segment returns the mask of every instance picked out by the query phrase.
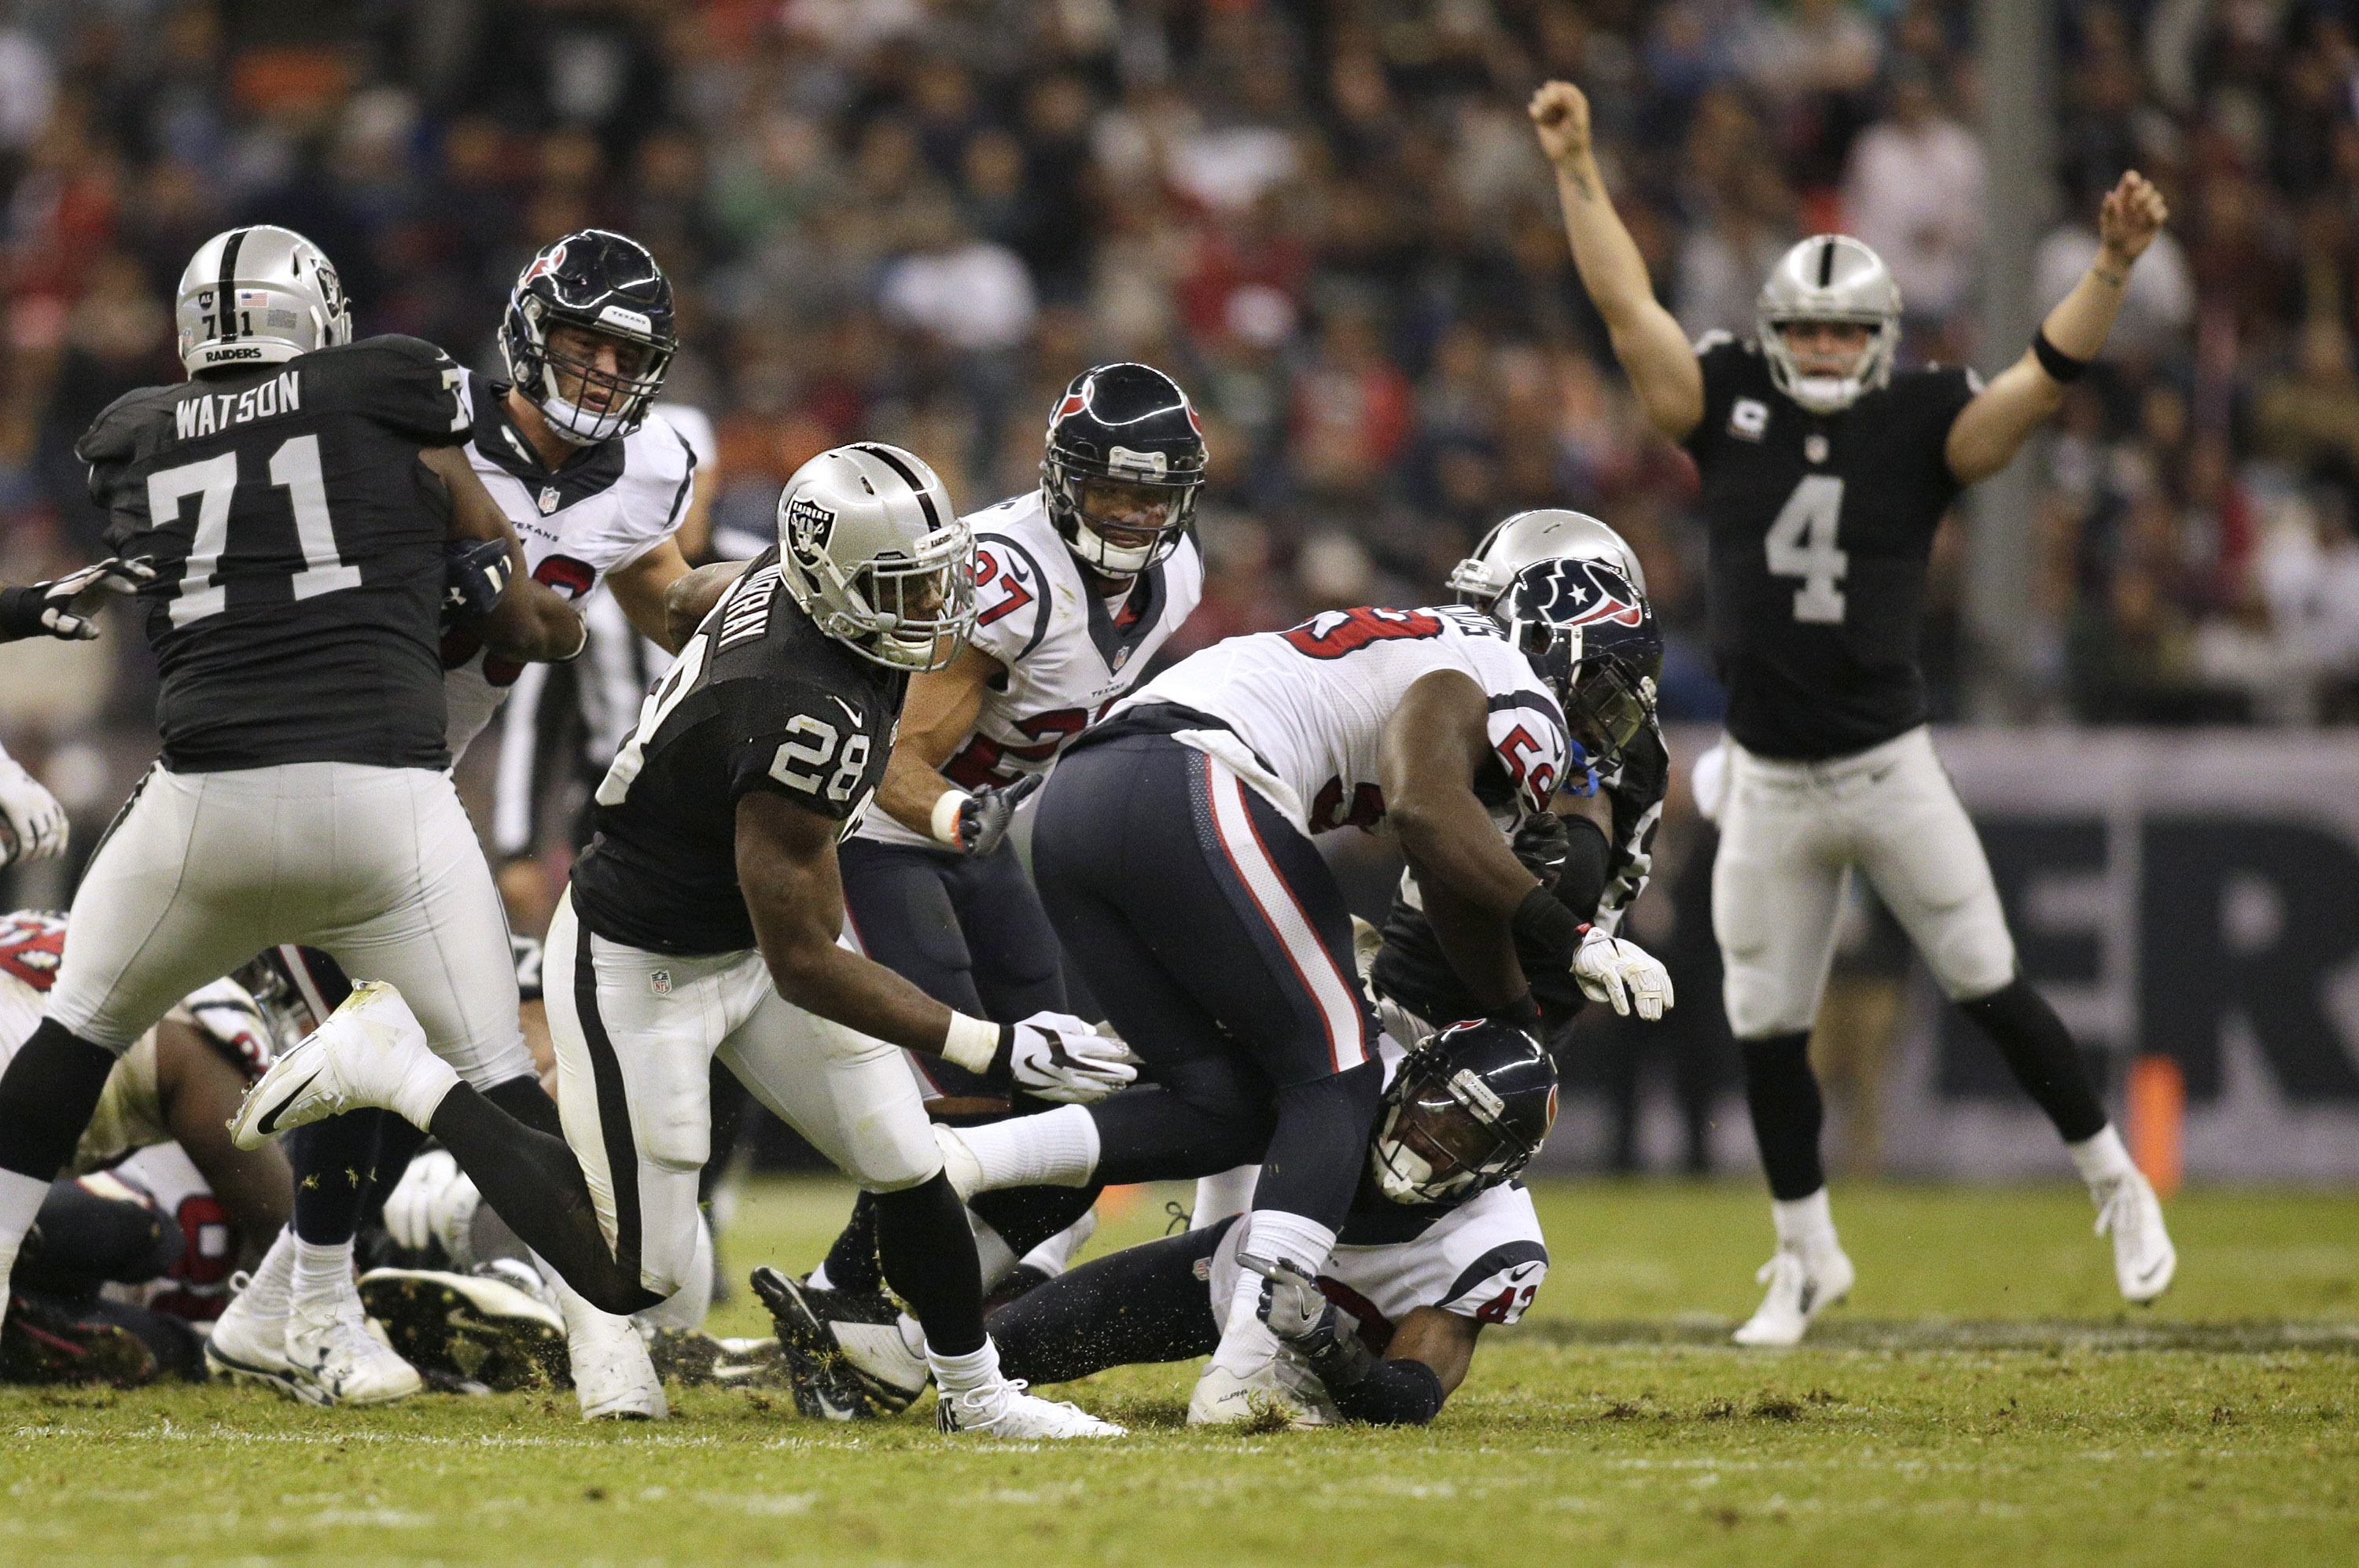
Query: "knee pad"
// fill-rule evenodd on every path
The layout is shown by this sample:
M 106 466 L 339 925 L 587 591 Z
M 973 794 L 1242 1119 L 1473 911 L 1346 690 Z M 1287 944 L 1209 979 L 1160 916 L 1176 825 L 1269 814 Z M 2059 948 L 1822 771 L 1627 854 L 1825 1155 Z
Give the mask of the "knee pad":
M 2017 953 L 1995 899 L 1976 899 L 1940 913 L 1938 935 L 1922 949 L 1922 956 L 1948 999 L 1957 1003 L 1984 997 L 2006 987 L 2017 976 Z
M 1767 968 L 1732 958 L 1723 972 L 1723 1004 L 1732 1034 L 1742 1041 L 1790 1033 L 1809 1031 L 1814 1021 L 1816 995 L 1799 995 L 1788 977 L 1777 975 Z
M 944 1164 L 929 1122 L 913 1096 L 908 1102 L 889 1104 L 863 1113 L 846 1126 L 845 1172 L 867 1191 L 887 1193 L 923 1185 L 941 1171 Z

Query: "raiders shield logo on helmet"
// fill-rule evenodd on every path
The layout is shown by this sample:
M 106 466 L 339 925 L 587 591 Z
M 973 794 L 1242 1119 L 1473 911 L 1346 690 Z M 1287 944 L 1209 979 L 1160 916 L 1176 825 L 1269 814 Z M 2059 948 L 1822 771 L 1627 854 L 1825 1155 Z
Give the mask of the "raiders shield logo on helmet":
M 787 506 L 788 537 L 787 541 L 799 561 L 809 565 L 815 565 L 824 557 L 837 521 L 837 512 L 805 496 L 796 496 Z

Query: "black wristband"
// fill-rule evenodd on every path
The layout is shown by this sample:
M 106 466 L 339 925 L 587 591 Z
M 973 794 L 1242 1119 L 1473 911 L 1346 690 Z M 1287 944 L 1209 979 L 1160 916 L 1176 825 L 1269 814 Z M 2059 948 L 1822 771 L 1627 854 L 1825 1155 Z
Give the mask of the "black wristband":
M 2043 371 L 2060 384 L 2069 384 L 2086 372 L 2090 362 L 2071 357 L 2054 345 L 2045 333 L 2044 325 L 2036 329 L 2032 345 L 2033 351 Z
M 999 1025 L 999 1040 L 984 1075 L 989 1080 L 999 1083 L 1013 1083 L 1012 1059 L 1016 1026 L 1004 1023 Z
M 1551 968 L 1569 967 L 1581 944 L 1584 928 L 1579 918 L 1545 887 L 1536 887 L 1522 899 L 1512 919 L 1512 928 L 1520 943 L 1527 943 L 1546 957 Z
M 47 629 L 40 619 L 47 604 L 41 589 L 35 586 L 11 586 L 0 589 L 0 640 L 15 640 L 45 633 Z

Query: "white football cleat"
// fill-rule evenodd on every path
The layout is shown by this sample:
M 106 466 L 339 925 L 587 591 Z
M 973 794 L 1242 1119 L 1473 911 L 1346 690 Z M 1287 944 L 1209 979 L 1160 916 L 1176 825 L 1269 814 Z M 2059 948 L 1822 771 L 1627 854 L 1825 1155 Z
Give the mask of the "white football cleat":
M 1733 1333 L 1734 1344 L 1750 1346 L 1786 1346 L 1799 1343 L 1816 1314 L 1844 1299 L 1855 1281 L 1855 1269 L 1839 1247 L 1812 1248 L 1807 1256 L 1801 1250 L 1782 1246 L 1756 1274 L 1756 1280 L 1768 1286 L 1767 1295 L 1752 1318 Z
M 2111 1236 L 2117 1282 L 2122 1295 L 2134 1304 L 2149 1304 L 2169 1288 L 2175 1275 L 2176 1255 L 2165 1225 L 2159 1200 L 2145 1175 L 2133 1169 L 2124 1175 L 2092 1186 L 2090 1194 L 2098 1206 L 2095 1234 Z
M 937 1407 L 937 1429 L 945 1433 L 982 1435 L 1012 1440 L 1123 1437 L 1128 1435 L 1126 1428 L 1100 1420 L 1071 1403 L 1050 1400 L 1027 1394 L 1025 1382 L 995 1377 L 979 1388 L 953 1394 L 942 1393 Z
M 247 1093 L 229 1127 L 240 1149 L 258 1150 L 278 1132 L 365 1105 L 393 1109 L 423 1128 L 445 1093 L 458 1081 L 454 1073 L 429 1051 L 426 1034 L 395 988 L 381 981 L 363 981 L 321 1027 L 281 1055 Z
M 285 1357 L 288 1371 L 288 1392 L 303 1402 L 325 1406 L 365 1406 L 389 1402 L 421 1392 L 425 1385 L 419 1372 L 372 1333 L 356 1292 L 338 1299 L 326 1315 L 298 1302 L 286 1320 Z
M 584 1420 L 651 1421 L 668 1419 L 668 1401 L 641 1330 L 632 1318 L 602 1312 L 560 1280 L 552 1288 L 562 1314 L 568 1339 L 571 1373 Z
M 237 1292 L 212 1325 L 207 1340 L 205 1360 L 215 1377 L 268 1387 L 291 1397 L 300 1397 L 285 1352 L 287 1320 L 284 1311 L 266 1312 L 256 1306 L 258 1297 L 250 1281 L 238 1287 Z M 284 1309 L 286 1286 L 282 1281 L 278 1301 Z
M 1250 1374 L 1240 1374 L 1215 1362 L 1207 1364 L 1191 1392 L 1187 1416 L 1188 1426 L 1223 1426 L 1250 1424 L 1275 1414 L 1297 1431 L 1340 1423 L 1341 1418 L 1326 1390 L 1306 1368 L 1289 1367 L 1282 1355 L 1268 1361 Z

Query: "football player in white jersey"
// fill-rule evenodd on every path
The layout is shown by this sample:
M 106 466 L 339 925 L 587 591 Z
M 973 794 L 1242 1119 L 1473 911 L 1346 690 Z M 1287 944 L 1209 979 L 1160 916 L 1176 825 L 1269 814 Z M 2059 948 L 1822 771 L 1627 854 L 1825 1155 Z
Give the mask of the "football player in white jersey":
M 510 382 L 463 373 L 456 386 L 461 413 L 472 425 L 464 452 L 475 474 L 513 527 L 538 601 L 566 615 L 603 583 L 636 628 L 676 650 L 662 611 L 665 591 L 689 570 L 673 539 L 690 495 L 695 456 L 671 424 L 648 413 L 678 344 L 670 285 L 650 254 L 633 239 L 592 228 L 567 235 L 542 248 L 521 272 L 508 300 L 500 340 Z M 373 1186 L 396 1180 L 424 1136 L 387 1113 L 363 1110 L 288 1132 L 285 1142 L 299 1180 L 294 1224 L 255 1272 L 255 1285 L 223 1313 L 209 1353 L 218 1369 L 292 1388 L 280 1348 L 289 1301 L 319 1315 L 358 1309 L 351 1250 Z M 464 622 L 443 637 L 447 746 L 454 762 L 488 724 L 527 664 L 500 657 Z M 328 955 L 308 950 L 291 958 L 318 1018 L 326 1018 L 350 992 L 352 985 Z M 390 1350 L 373 1342 L 362 1351 L 373 1362 L 348 1384 L 372 1397 L 397 1397 L 422 1385 Z
M 1483 1325 L 1514 1323 L 1531 1306 L 1549 1265 L 1536 1210 L 1516 1176 L 1546 1139 L 1557 1109 L 1557 1075 L 1546 1051 L 1519 1027 L 1488 1019 L 1452 1026 L 1410 1053 L 1386 1039 L 1384 1113 L 1363 1138 L 1353 1197 L 1324 1269 L 1314 1279 L 1282 1267 L 1266 1278 L 1240 1261 L 1255 1245 L 1248 1218 L 1198 1213 L 1191 1230 L 1098 1258 L 1026 1294 L 988 1319 L 1005 1368 L 1035 1383 L 1066 1382 L 1116 1365 L 1184 1360 L 1216 1351 L 1223 1318 L 1241 1287 L 1256 1300 L 1279 1342 L 1274 1401 L 1299 1426 L 1346 1420 L 1400 1425 L 1430 1421 L 1466 1376 Z M 904 1313 L 845 1315 L 845 1297 L 803 1290 L 766 1268 L 753 1279 L 794 1357 L 799 1399 L 813 1380 L 806 1366 L 840 1374 L 819 1396 L 856 1404 L 855 1417 L 899 1410 L 921 1392 L 928 1377 L 922 1334 Z
M 1359 987 L 1349 911 L 1310 834 L 1390 821 L 1419 880 L 1437 937 L 1476 1007 L 1538 1037 L 1540 1018 L 1518 955 L 1519 939 L 1553 968 L 1569 967 L 1582 940 L 1582 923 L 1518 862 L 1500 824 L 1546 809 L 1563 783 L 1608 764 L 1649 716 L 1642 687 L 1601 701 L 1576 686 L 1586 620 L 1643 614 L 1636 590 L 1609 572 L 1565 573 L 1551 561 L 1518 572 L 1496 620 L 1472 606 L 1328 611 L 1288 631 L 1233 638 L 1182 662 L 1124 702 L 1072 747 L 1043 792 L 1033 864 L 1055 931 L 1154 1083 L 1101 1103 L 942 1135 L 953 1178 L 969 1191 L 1211 1175 L 1259 1159 L 1251 1220 L 1257 1263 L 1318 1276 L 1353 1200 L 1362 1145 L 1382 1092 L 1374 1014 Z M 1242 1282 L 1223 1311 L 1223 1344 L 1199 1388 L 1217 1397 L 1268 1363 L 1256 1287 Z M 1207 1396 L 1190 1419 L 1223 1420 L 1228 1399 Z
M 1050 415 L 1038 488 L 973 514 L 978 617 L 965 649 L 947 670 L 915 676 L 876 807 L 841 850 L 849 935 L 861 950 L 957 1010 L 1004 1023 L 1069 1009 L 1060 946 L 1013 845 L 1002 842 L 1014 811 L 1068 745 L 1130 690 L 1202 597 L 1203 562 L 1190 524 L 1207 459 L 1200 425 L 1184 390 L 1158 369 L 1126 362 L 1098 366 L 1074 376 Z M 938 1059 L 913 1057 L 940 1114 L 963 1119 L 1048 1108 L 1046 1104 Z M 812 1282 L 824 1289 L 877 1290 L 873 1200 L 864 1200 Z M 988 1276 L 997 1244 L 987 1203 L 979 1234 Z

